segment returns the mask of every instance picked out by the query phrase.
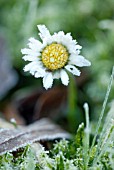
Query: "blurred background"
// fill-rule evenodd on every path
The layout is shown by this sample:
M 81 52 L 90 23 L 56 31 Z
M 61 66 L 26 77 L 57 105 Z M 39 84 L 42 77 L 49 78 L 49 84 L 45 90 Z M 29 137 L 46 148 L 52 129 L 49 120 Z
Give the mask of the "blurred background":
M 69 111 L 74 118 L 73 126 L 72 130 L 75 131 L 80 122 L 84 121 L 85 119 L 83 107 L 84 102 L 88 102 L 90 107 L 90 118 L 92 122 L 96 122 L 99 116 L 111 73 L 112 67 L 114 64 L 114 0 L 51 0 L 45 1 L 47 0 L 12 0 L 8 1 L 0 0 L 0 117 L 4 117 L 8 120 L 13 117 L 16 119 L 19 124 L 29 124 L 42 117 L 49 117 L 58 123 L 66 129 L 69 130 Z M 74 79 L 74 83 L 70 89 L 70 94 L 68 87 L 64 87 L 59 80 L 55 81 L 53 88 L 47 91 L 42 86 L 42 79 L 36 79 L 28 73 L 24 73 L 23 68 L 27 62 L 23 61 L 22 58 L 21 49 L 27 47 L 28 40 L 31 36 L 39 39 L 37 27 L 38 24 L 45 24 L 52 34 L 61 30 L 62 30 L 66 33 L 71 31 L 73 38 L 77 40 L 79 44 L 83 47 L 81 54 L 93 63 L 90 68 L 81 68 L 82 73 L 80 77 Z M 110 100 L 114 98 L 114 85 L 113 85 L 110 96 Z

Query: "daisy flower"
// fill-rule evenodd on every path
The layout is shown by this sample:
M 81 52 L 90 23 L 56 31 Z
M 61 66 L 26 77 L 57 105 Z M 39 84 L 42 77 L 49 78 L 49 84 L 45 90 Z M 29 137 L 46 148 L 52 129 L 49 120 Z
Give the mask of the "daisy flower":
M 43 85 L 45 89 L 51 88 L 53 83 L 54 78 L 55 79 L 59 79 L 60 77 L 62 84 L 63 84 L 67 86 L 69 82 L 69 77 L 67 72 L 69 72 L 73 74 L 73 75 L 80 76 L 80 72 L 77 67 L 90 66 L 91 64 L 88 60 L 83 57 L 80 53 L 81 46 L 77 44 L 76 40 L 73 40 L 71 34 L 69 33 L 66 34 L 62 31 L 55 33 L 52 36 L 49 31 L 46 27 L 45 25 L 38 25 L 39 33 L 40 39 L 41 37 L 42 42 L 33 38 L 30 38 L 28 44 L 29 48 L 25 48 L 21 50 L 22 54 L 24 54 L 23 58 L 25 61 L 29 61 L 30 63 L 25 66 L 24 69 L 25 72 L 28 71 L 35 77 L 38 78 L 43 78 Z

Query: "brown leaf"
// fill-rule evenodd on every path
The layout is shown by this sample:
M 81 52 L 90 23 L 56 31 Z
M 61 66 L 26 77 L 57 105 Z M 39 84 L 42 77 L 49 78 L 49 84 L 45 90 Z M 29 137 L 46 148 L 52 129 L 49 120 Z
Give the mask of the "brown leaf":
M 36 103 L 34 110 L 34 115 L 33 119 L 36 120 L 41 118 L 42 117 L 52 117 L 50 118 L 56 117 L 56 116 L 59 112 L 63 103 L 65 102 L 67 94 L 66 88 L 63 88 L 58 87 L 51 89 L 47 91 L 40 96 L 39 97 Z
M 22 116 L 20 116 L 19 112 L 16 107 L 11 101 L 10 103 L 6 104 L 6 105 L 3 110 L 4 111 L 2 111 L 6 120 L 10 121 L 11 118 L 14 118 L 16 121 L 18 125 L 24 125 L 25 123 L 25 121 Z
M 62 138 L 70 138 L 70 134 L 63 130 L 57 125 L 53 124 L 49 119 L 44 118 L 28 126 L 19 128 L 20 129 L 1 129 L 0 132 L 1 139 L 0 140 L 0 155 L 5 154 L 3 153 L 15 151 L 18 149 L 34 142 L 41 141 L 43 140 L 46 141 Z
M 14 102 L 14 105 L 17 106 L 17 109 L 22 117 L 24 118 L 27 124 L 29 124 L 36 120 L 41 119 L 39 118 L 45 117 L 54 118 L 54 119 L 58 116 L 60 112 L 62 107 L 64 106 L 66 102 L 67 92 L 67 88 L 63 87 L 56 87 L 51 89 L 46 91 L 47 90 L 40 90 L 33 92 L 21 97 L 21 95 L 18 100 L 17 98 Z

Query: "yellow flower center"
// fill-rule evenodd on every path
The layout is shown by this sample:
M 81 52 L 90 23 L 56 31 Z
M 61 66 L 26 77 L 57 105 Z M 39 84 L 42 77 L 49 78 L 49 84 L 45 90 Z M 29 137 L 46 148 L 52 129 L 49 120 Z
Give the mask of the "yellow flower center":
M 54 43 L 53 44 L 46 46 L 47 47 L 43 50 L 42 55 L 42 61 L 45 66 L 46 67 L 50 70 L 56 70 L 63 67 L 66 63 L 68 59 L 68 54 L 67 50 L 63 45 Z

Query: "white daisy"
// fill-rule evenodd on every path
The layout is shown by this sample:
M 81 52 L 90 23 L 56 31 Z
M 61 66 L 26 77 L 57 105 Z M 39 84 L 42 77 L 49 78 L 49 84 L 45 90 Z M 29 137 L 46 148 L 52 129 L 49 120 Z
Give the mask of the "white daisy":
M 82 56 L 80 54 L 80 49 L 82 48 L 81 46 L 77 44 L 76 40 L 73 40 L 71 35 L 69 34 L 71 33 L 64 34 L 64 32 L 62 31 L 55 33 L 52 36 L 49 31 L 46 27 L 45 25 L 38 25 L 39 33 L 42 43 L 40 41 L 30 37 L 28 45 L 30 47 L 21 50 L 22 54 L 24 54 L 23 58 L 25 61 L 29 61 L 31 62 L 24 67 L 24 71 L 28 71 L 37 78 L 43 77 L 43 86 L 47 89 L 52 87 L 53 81 L 55 79 L 61 79 L 62 83 L 63 84 L 67 86 L 69 82 L 69 78 L 67 72 L 68 71 L 72 73 L 73 75 L 80 76 L 80 72 L 76 67 L 76 66 L 81 67 L 85 66 L 89 66 L 92 64 Z

